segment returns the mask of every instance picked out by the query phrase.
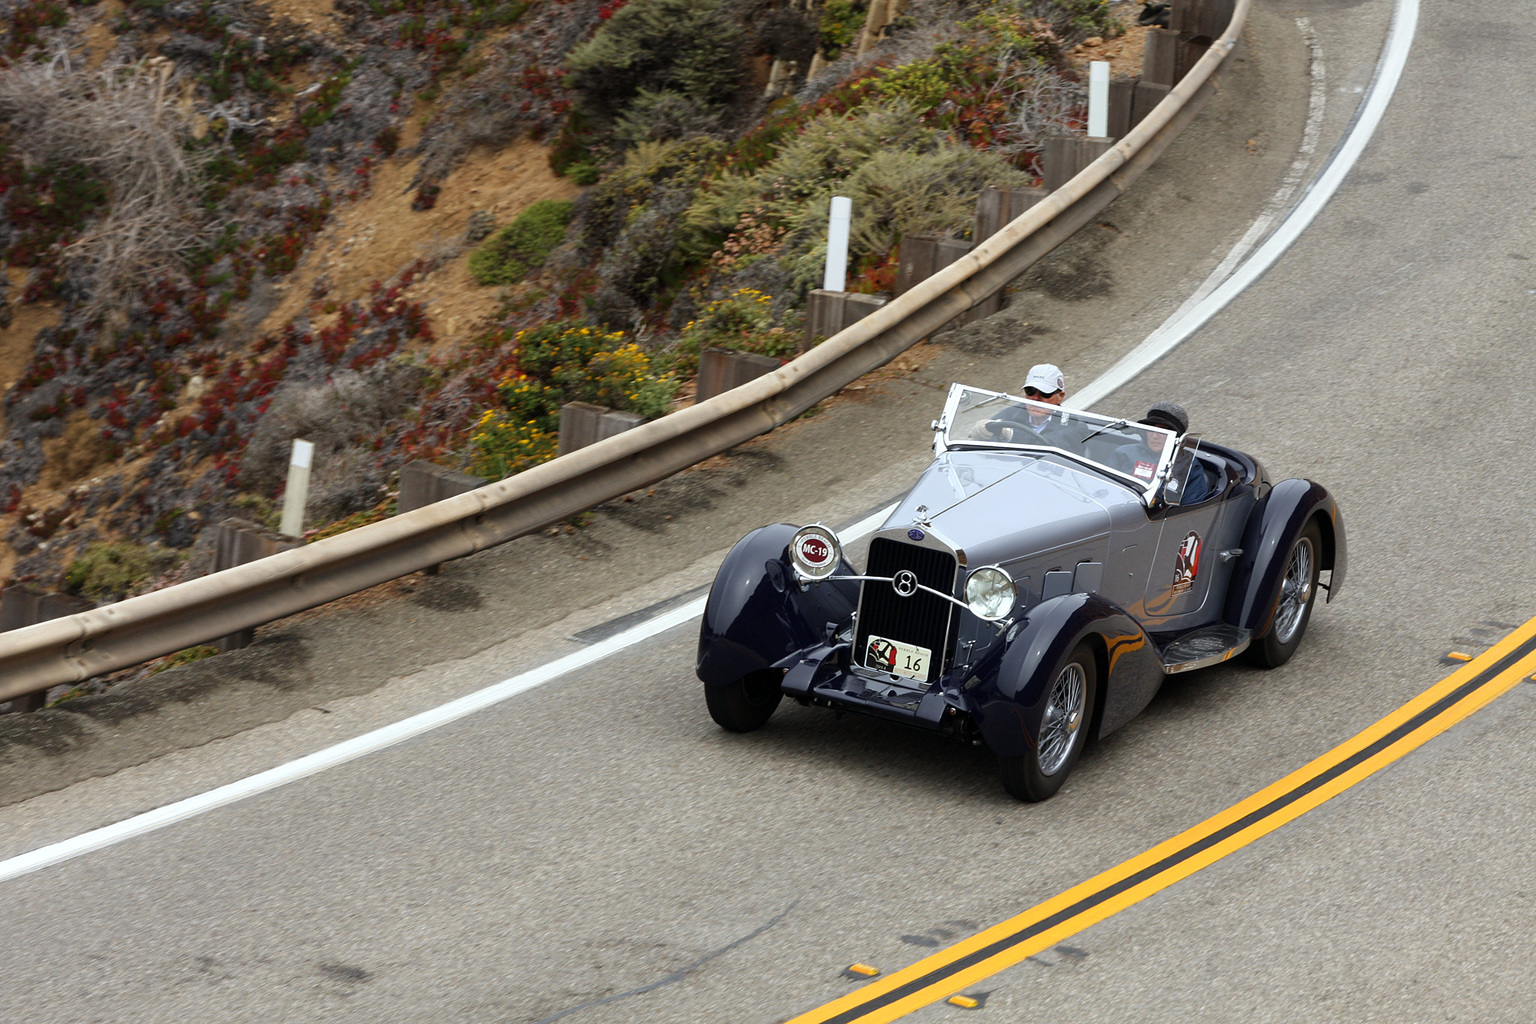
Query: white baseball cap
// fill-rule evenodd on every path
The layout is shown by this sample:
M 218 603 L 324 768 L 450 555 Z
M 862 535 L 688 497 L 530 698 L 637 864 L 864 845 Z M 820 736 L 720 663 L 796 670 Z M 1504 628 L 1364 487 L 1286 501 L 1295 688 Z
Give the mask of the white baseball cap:
M 1064 376 L 1060 368 L 1053 364 L 1037 364 L 1031 368 L 1025 382 L 1025 387 L 1034 389 L 1045 394 L 1050 394 L 1064 390 Z

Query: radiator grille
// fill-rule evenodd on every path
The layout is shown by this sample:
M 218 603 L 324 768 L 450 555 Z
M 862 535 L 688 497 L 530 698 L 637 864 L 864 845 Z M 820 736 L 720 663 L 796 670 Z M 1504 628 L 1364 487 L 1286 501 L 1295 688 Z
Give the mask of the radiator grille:
M 927 681 L 931 683 L 941 672 L 948 659 L 947 642 L 956 606 L 940 597 L 920 591 L 909 597 L 898 596 L 888 582 L 866 581 L 863 585 L 854 651 L 862 665 L 870 634 L 927 648 L 933 652 Z M 946 594 L 953 594 L 956 575 L 956 558 L 948 552 L 920 547 L 883 537 L 872 540 L 866 575 L 892 577 L 901 569 L 910 569 L 922 584 Z

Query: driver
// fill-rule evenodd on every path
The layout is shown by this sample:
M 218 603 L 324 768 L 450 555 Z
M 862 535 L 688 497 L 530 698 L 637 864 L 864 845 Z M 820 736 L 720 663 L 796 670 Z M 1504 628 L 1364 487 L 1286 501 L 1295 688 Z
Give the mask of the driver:
M 1027 406 L 1011 406 L 987 425 L 1001 440 L 1024 442 L 1030 440 L 1021 431 L 1027 429 L 1042 437 L 1046 442 L 1055 443 L 1052 435 L 1058 427 L 1051 415 Z M 1053 364 L 1037 364 L 1030 369 L 1024 385 L 1025 396 L 1034 402 L 1060 406 L 1065 397 L 1064 376 L 1060 368 Z
M 1114 451 L 1115 467 L 1148 483 L 1169 438 L 1162 434 L 1150 433 L 1145 435 L 1145 440 L 1121 446 Z M 1188 414 L 1182 406 L 1173 402 L 1158 402 L 1153 405 L 1139 423 L 1172 431 L 1176 438 L 1188 432 Z M 1197 458 L 1192 463 L 1181 504 L 1196 504 L 1211 494 L 1212 485 Z

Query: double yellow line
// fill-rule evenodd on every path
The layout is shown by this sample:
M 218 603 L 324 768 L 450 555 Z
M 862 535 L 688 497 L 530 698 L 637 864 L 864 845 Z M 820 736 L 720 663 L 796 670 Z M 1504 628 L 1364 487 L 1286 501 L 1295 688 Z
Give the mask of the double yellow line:
M 1498 644 L 1404 706 L 1296 772 L 1183 833 L 1031 909 L 828 1004 L 792 1019 L 789 1024 L 872 1024 L 890 1021 L 954 994 L 1048 948 L 1213 863 L 1327 801 L 1441 733 L 1536 672 L 1536 619 L 1532 619 Z

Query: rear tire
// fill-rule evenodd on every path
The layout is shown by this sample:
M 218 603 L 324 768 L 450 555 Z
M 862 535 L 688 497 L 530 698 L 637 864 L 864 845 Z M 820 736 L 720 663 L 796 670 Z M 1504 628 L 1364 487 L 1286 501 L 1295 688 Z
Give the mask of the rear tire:
M 1286 558 L 1286 566 L 1265 633 L 1250 645 L 1248 654 L 1250 662 L 1265 669 L 1277 668 L 1289 660 L 1299 645 L 1307 627 L 1316 595 L 1321 551 L 1321 531 L 1315 519 L 1308 522 L 1294 542 Z
M 999 770 L 1005 790 L 1020 801 L 1037 802 L 1050 798 L 1061 788 L 1085 745 L 1094 710 L 1097 685 L 1097 665 L 1090 645 L 1083 641 L 1054 670 L 1047 698 L 1035 731 L 1037 739 L 1032 749 L 1020 756 L 999 756 Z
M 711 716 L 719 726 L 733 732 L 744 733 L 757 730 L 767 723 L 783 697 L 780 687 L 784 673 L 776 668 L 751 673 L 724 685 L 705 685 L 706 702 Z

